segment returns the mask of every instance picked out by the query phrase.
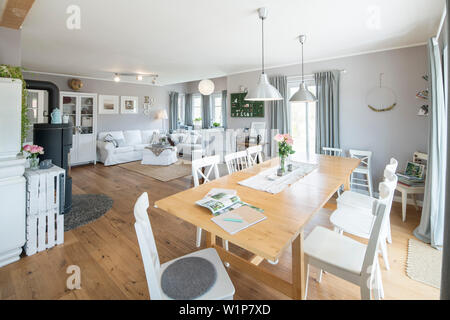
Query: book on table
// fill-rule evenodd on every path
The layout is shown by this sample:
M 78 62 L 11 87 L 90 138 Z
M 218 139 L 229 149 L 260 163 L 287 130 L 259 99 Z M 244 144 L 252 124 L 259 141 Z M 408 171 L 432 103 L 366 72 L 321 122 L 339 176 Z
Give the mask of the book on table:
M 211 220 L 214 222 L 230 234 L 234 234 L 255 224 L 268 218 L 262 214 L 265 211 L 261 209 L 244 202 L 240 199 L 235 190 L 223 189 L 212 189 L 204 198 L 196 202 L 196 204 L 209 209 L 214 216 Z

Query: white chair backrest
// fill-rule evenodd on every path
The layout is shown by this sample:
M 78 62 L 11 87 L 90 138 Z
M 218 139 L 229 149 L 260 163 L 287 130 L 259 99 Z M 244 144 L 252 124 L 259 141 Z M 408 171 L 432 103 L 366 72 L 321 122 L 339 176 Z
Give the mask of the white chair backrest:
M 349 150 L 350 157 L 353 158 L 359 159 L 361 162 L 359 167 L 367 168 L 371 168 L 371 164 L 372 152 L 370 151 L 352 150 L 353 149 Z
M 262 145 L 256 145 L 258 146 L 253 146 L 248 148 L 247 151 L 248 161 L 250 166 L 253 166 L 257 164 L 258 162 L 261 163 L 263 162 L 262 155 L 262 149 L 263 151 Z
M 385 170 L 388 170 L 394 173 L 396 173 L 398 166 L 398 162 L 395 158 L 391 158 L 390 162 L 387 166 L 386 164 Z
M 388 200 L 386 204 L 387 215 L 389 215 L 391 210 L 396 187 L 397 187 L 398 179 L 397 175 L 392 171 L 388 168 L 389 169 L 385 169 L 384 174 L 385 179 L 384 182 L 388 185 L 389 189 L 389 196 Z M 381 189 L 380 191 L 380 198 L 381 196 Z
M 372 213 L 375 217 L 368 245 L 366 251 L 362 271 L 365 274 L 373 274 L 375 265 L 375 260 L 377 257 L 377 251 L 378 245 L 382 235 L 382 228 L 387 212 L 387 205 L 391 192 L 390 187 L 387 183 L 383 182 L 379 184 L 380 194 L 380 199 L 375 201 L 373 206 Z
M 249 168 L 250 166 L 247 154 L 247 151 L 241 151 L 239 152 L 238 152 L 226 155 L 224 158 L 227 166 L 228 172 L 230 174 Z
M 155 241 L 147 212 L 149 206 L 148 193 L 143 193 L 138 199 L 134 208 L 134 214 L 136 219 L 135 228 L 142 257 L 147 281 L 150 296 L 152 300 L 158 300 L 162 299 L 162 295 L 159 283 L 159 278 L 158 276 L 160 268 L 160 262 Z
M 325 155 L 332 156 L 341 157 L 343 152 L 343 150 L 339 148 L 337 148 L 323 147 L 322 149 Z
M 196 187 L 200 185 L 199 180 L 199 176 L 203 178 L 205 183 L 206 183 L 212 180 L 220 178 L 219 174 L 218 165 L 220 162 L 220 154 L 215 156 L 207 157 L 201 159 L 197 159 L 192 161 L 192 174 L 194 182 L 194 186 Z M 214 173 L 214 179 L 211 178 L 211 173 L 215 172 Z M 205 173 L 202 172 L 203 167 L 205 169 Z

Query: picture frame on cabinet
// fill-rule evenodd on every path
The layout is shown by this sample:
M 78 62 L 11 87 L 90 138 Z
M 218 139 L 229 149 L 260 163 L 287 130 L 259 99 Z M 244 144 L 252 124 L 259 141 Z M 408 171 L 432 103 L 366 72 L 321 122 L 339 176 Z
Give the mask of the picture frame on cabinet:
M 99 104 L 98 113 L 101 114 L 119 114 L 119 96 L 107 95 L 99 95 Z
M 121 114 L 137 114 L 138 112 L 138 97 L 132 96 L 121 96 Z

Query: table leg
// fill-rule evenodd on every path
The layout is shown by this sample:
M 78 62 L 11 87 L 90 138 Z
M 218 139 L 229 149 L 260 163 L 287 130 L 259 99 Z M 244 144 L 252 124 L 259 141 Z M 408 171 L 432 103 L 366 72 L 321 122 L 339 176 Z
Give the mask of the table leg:
M 406 221 L 406 217 L 407 201 L 407 194 L 408 196 L 407 192 L 402 192 L 402 221 L 404 222 Z
M 350 189 L 350 182 L 351 176 L 347 179 L 346 180 L 344 184 L 344 191 L 350 191 L 351 187 Z
M 293 298 L 299 300 L 305 300 L 305 268 L 304 261 L 305 263 L 303 248 L 303 232 L 292 242 L 292 268 L 293 290 Z
M 419 211 L 419 208 L 417 203 L 416 194 L 412 194 L 412 197 L 416 211 Z
M 209 232 L 206 232 L 206 245 L 209 249 L 210 248 L 216 245 L 216 235 Z

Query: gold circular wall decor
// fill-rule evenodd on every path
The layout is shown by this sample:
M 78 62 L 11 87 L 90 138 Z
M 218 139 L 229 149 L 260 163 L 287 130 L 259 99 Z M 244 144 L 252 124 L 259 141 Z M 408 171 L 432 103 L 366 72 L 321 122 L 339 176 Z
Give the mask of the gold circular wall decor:
M 392 111 L 390 110 L 394 109 L 397 104 L 398 103 L 394 103 L 394 104 L 386 108 L 380 109 L 378 109 L 370 105 L 367 106 L 373 111 L 376 112 L 381 112 Z
M 82 81 L 79 79 L 73 79 L 69 80 L 69 86 L 72 90 L 77 91 L 81 90 L 82 89 L 84 85 Z
M 381 73 L 379 79 L 379 86 L 372 89 L 368 92 L 366 96 L 366 100 L 368 108 L 375 112 L 387 112 L 393 110 L 397 105 L 397 97 L 394 91 L 387 87 L 382 85 L 383 73 Z

